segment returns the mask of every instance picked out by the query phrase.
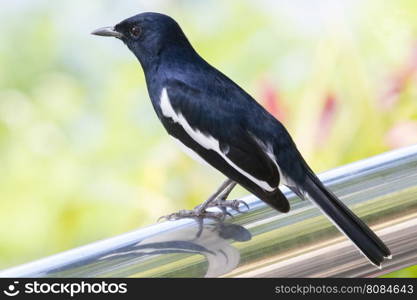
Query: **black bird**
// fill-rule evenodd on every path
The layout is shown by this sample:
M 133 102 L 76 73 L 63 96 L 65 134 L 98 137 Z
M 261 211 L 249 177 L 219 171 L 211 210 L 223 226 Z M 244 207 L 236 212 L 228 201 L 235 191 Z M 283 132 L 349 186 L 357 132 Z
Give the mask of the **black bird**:
M 122 40 L 138 59 L 144 71 L 149 95 L 156 113 L 169 135 L 184 145 L 188 152 L 211 165 L 228 178 L 212 196 L 194 210 L 180 212 L 170 215 L 169 220 L 184 217 L 208 217 L 212 212 L 205 211 L 208 206 L 218 206 L 224 210 L 227 205 L 237 209 L 240 203 L 236 201 L 225 201 L 236 182 L 278 211 L 286 213 L 290 210 L 289 202 L 278 187 L 280 183 L 286 185 L 302 199 L 308 198 L 313 201 L 358 248 L 372 263 L 379 267 L 385 258 L 391 258 L 390 251 L 365 223 L 356 216 L 330 191 L 321 182 L 304 160 L 289 134 L 282 124 L 270 114 L 247 93 L 229 78 L 208 63 L 196 52 L 175 20 L 168 16 L 157 13 L 142 13 L 122 21 L 113 27 L 106 27 L 95 30 L 92 34 L 103 36 L 111 36 Z

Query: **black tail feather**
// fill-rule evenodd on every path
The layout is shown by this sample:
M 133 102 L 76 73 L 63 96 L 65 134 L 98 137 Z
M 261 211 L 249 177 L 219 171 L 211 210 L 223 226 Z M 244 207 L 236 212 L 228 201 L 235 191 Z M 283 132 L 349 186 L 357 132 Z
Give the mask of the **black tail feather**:
M 299 185 L 298 188 L 303 190 L 311 199 L 359 249 L 372 263 L 379 267 L 385 258 L 391 258 L 391 252 L 387 247 L 365 223 L 360 219 L 342 202 L 332 193 L 324 187 L 324 186 L 314 174 L 309 172 L 304 183 Z M 294 191 L 298 194 L 299 194 L 299 191 Z

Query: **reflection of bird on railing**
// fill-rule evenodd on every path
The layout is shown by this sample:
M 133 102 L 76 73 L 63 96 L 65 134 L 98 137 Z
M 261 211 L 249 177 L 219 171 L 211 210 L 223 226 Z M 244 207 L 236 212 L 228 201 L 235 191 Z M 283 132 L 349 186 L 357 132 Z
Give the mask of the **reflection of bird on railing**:
M 342 197 L 343 201 L 368 221 L 393 251 L 395 258 L 385 263 L 382 270 L 375 268 L 357 253 L 356 249 L 331 226 L 310 203 L 297 199 L 290 192 L 285 191 L 293 208 L 290 214 L 277 215 L 259 200 L 253 197 L 242 198 L 251 207 L 246 213 L 234 215 L 233 222 L 241 225 L 219 224 L 217 228 L 204 222 L 201 236 L 196 238 L 199 228 L 193 220 L 182 220 L 155 224 L 19 266 L 1 271 L 0 277 L 101 277 L 197 277 L 218 275 L 227 277 L 377 277 L 416 264 L 417 260 L 417 177 L 417 145 L 383 154 L 333 170 L 321 175 L 324 182 Z
M 154 256 L 169 254 L 178 254 L 182 253 L 195 254 L 200 254 L 206 257 L 208 267 L 204 275 L 206 277 L 215 277 L 220 276 L 229 272 L 236 268 L 240 260 L 240 253 L 236 248 L 232 246 L 230 240 L 242 242 L 247 241 L 251 239 L 251 233 L 241 225 L 220 222 L 215 224 L 204 225 L 200 228 L 194 226 L 185 228 L 179 231 L 162 234 L 143 240 L 138 243 L 123 249 L 118 249 L 116 253 L 103 256 L 99 260 L 109 262 L 113 260 L 123 260 L 127 259 L 131 262 L 132 258 L 141 262 L 151 259 Z

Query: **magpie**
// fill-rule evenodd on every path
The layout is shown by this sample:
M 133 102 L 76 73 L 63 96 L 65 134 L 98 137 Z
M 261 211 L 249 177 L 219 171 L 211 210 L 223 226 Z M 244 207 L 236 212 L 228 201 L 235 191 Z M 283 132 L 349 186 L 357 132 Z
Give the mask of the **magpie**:
M 192 156 L 209 164 L 228 178 L 212 196 L 193 210 L 185 210 L 169 215 L 169 220 L 185 217 L 216 217 L 216 213 L 205 210 L 211 206 L 219 206 L 225 214 L 225 207 L 231 207 L 237 210 L 241 201 L 226 201 L 227 197 L 237 183 L 276 210 L 285 213 L 290 210 L 289 202 L 279 188 L 279 184 L 285 185 L 302 199 L 310 199 L 357 247 L 375 266 L 380 267 L 385 258 L 391 259 L 390 251 L 377 235 L 342 202 L 329 190 L 324 186 L 303 158 L 285 127 L 238 85 L 203 59 L 192 46 L 177 22 L 169 16 L 158 13 L 148 12 L 139 14 L 124 20 L 114 26 L 99 28 L 91 33 L 95 35 L 115 37 L 123 41 L 138 59 L 144 72 L 149 95 L 156 113 L 169 135 L 182 145 Z

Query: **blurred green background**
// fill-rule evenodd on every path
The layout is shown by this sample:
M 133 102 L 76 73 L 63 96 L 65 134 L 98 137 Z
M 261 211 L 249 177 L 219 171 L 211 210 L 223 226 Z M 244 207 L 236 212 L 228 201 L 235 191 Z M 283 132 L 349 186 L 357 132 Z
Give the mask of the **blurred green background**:
M 88 1 L 0 0 L 0 189 L 0 268 L 8 267 L 128 231 L 154 222 L 160 216 L 182 208 L 191 208 L 207 197 L 223 179 L 220 174 L 192 161 L 177 149 L 159 124 L 148 98 L 143 74 L 135 58 L 119 40 L 94 37 L 89 34 L 94 28 L 114 24 L 125 18 L 144 11 L 156 11 L 169 14 L 179 22 L 198 52 L 243 87 L 287 126 L 305 157 L 314 169 L 319 172 L 396 148 L 417 143 L 417 2 L 413 0 L 382 1 L 374 0 L 322 0 L 194 1 L 188 0 L 128 1 L 92 0 Z M 397 272 L 390 276 L 417 276 L 417 267 Z M 234 195 L 244 195 L 246 191 L 239 189 Z

